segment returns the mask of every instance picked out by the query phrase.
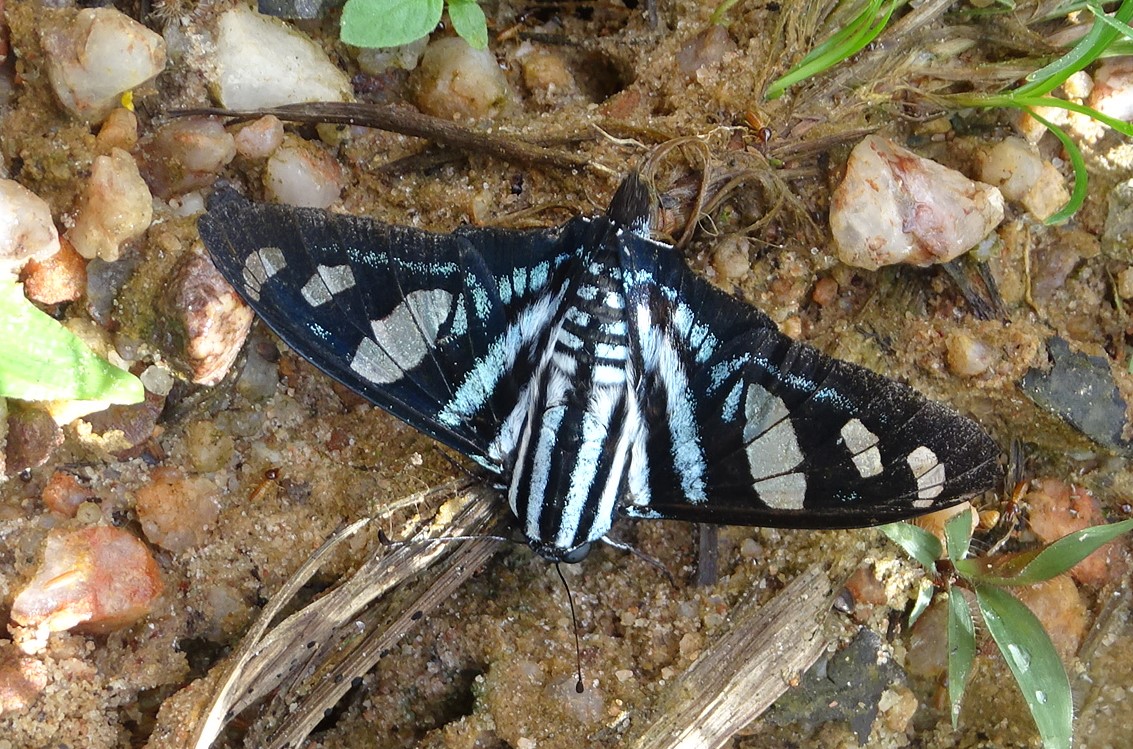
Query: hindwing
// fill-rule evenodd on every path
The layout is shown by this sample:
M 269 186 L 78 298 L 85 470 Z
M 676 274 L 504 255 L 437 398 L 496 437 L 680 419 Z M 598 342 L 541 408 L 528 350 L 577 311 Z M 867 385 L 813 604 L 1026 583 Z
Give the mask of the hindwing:
M 626 232 L 623 245 L 627 306 L 643 368 L 640 399 L 647 434 L 630 481 L 632 491 L 621 511 L 627 516 L 786 527 L 848 527 L 886 522 L 945 507 L 990 487 L 998 477 L 997 448 L 988 435 L 971 420 L 928 400 L 909 387 L 852 364 L 834 359 L 781 334 L 768 316 L 722 292 L 691 272 L 672 248 Z

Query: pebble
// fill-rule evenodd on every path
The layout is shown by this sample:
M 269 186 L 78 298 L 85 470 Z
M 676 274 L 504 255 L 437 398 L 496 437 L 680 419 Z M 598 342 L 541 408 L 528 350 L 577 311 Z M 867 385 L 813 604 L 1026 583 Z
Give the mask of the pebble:
M 264 184 L 271 199 L 279 203 L 301 207 L 328 208 L 339 199 L 343 186 L 342 171 L 335 159 L 315 145 L 290 134 L 268 159 L 264 175 Z
M 316 101 L 349 101 L 352 97 L 350 82 L 345 73 L 333 64 L 321 47 L 304 34 L 282 21 L 257 13 L 246 7 L 239 6 L 220 15 L 211 73 L 214 93 L 223 107 L 238 110 L 269 108 L 286 104 Z
M 517 52 L 525 87 L 539 102 L 548 103 L 579 93 L 578 85 L 572 72 L 564 59 L 558 54 L 552 51 L 528 46 L 528 49 Z
M 123 107 L 118 107 L 111 111 L 100 127 L 96 139 L 96 143 L 100 152 L 109 153 L 116 148 L 129 151 L 135 147 L 138 141 L 138 123 L 137 116 L 131 111 Z
M 1042 543 L 1048 544 L 1077 531 L 1107 522 L 1099 502 L 1088 489 L 1051 478 L 1044 478 L 1032 481 L 1029 492 L 1024 496 L 1024 503 L 1027 508 L 1030 529 Z M 1117 564 L 1116 542 L 1110 542 L 1073 567 L 1069 574 L 1081 584 L 1099 587 L 1121 572 L 1122 565 Z
M 70 241 L 61 237 L 59 252 L 42 261 L 29 260 L 24 269 L 21 279 L 24 285 L 24 293 L 30 299 L 43 305 L 52 305 L 76 300 L 82 296 L 87 286 L 86 261 L 76 251 Z
M 48 76 L 58 98 L 65 108 L 78 117 L 97 122 L 102 120 L 118 105 L 122 94 L 144 84 L 162 71 L 166 62 L 165 42 L 162 37 L 115 9 L 105 7 L 82 9 L 61 26 L 47 28 L 40 34 L 46 55 Z
M 119 258 L 122 245 L 141 236 L 149 227 L 153 217 L 152 197 L 133 157 L 122 149 L 114 148 L 109 155 L 96 157 L 74 225 L 67 233 L 67 238 L 82 257 L 90 259 L 96 257 L 112 262 Z
M 47 686 L 49 680 L 46 666 L 38 660 L 22 653 L 11 643 L 0 645 L 0 716 L 8 715 L 28 710 Z
M 974 377 L 985 373 L 999 358 L 996 350 L 965 332 L 961 331 L 954 331 L 945 338 L 946 360 L 950 371 L 958 376 L 967 377 Z
M 1107 213 L 1101 237 L 1101 249 L 1107 256 L 1133 265 L 1133 179 L 1116 184 L 1107 196 Z
M 911 629 L 907 647 L 905 667 L 911 675 L 931 680 L 941 677 L 947 671 L 948 645 L 947 628 L 948 604 L 943 596 L 937 596 L 917 620 Z M 958 588 L 953 588 L 948 595 L 963 595 Z
M 413 74 L 411 84 L 415 104 L 426 114 L 453 120 L 466 119 L 479 120 L 490 114 L 508 98 L 509 92 L 506 80 L 493 54 L 487 50 L 476 50 L 459 37 L 447 37 L 430 42 L 423 55 L 420 64 Z
M 1086 101 L 1089 106 L 1101 113 L 1125 122 L 1133 121 L 1133 56 L 1109 58 L 1103 61 L 1093 73 L 1093 86 Z
M 45 260 L 58 252 L 60 248 L 59 237 L 48 204 L 42 199 L 13 180 L 0 179 L 0 273 L 17 273 L 28 260 Z
M 18 592 L 12 604 L 10 615 L 12 621 L 22 627 L 32 628 L 45 639 L 45 633 L 63 631 L 77 627 L 97 633 L 105 633 L 128 626 L 146 616 L 163 588 L 158 566 L 144 543 L 124 529 L 107 526 L 95 526 L 72 531 L 51 531 L 43 544 L 42 561 L 32 580 Z
M 232 161 L 236 154 L 235 140 L 218 119 L 207 117 L 193 117 L 175 120 L 163 126 L 141 143 L 141 169 L 147 183 L 155 196 L 165 199 L 211 185 L 224 167 Z
M 46 507 L 52 512 L 63 517 L 69 518 L 74 517 L 80 505 L 94 497 L 93 493 L 70 472 L 62 470 L 56 470 L 48 480 L 41 494 L 41 499 Z
M 875 270 L 886 265 L 901 263 L 923 266 L 950 261 L 973 247 L 1000 223 L 1004 216 L 1003 198 L 997 188 L 971 180 L 960 173 L 917 155 L 878 136 L 870 135 L 852 150 L 844 179 L 832 195 L 830 221 L 838 256 L 845 264 Z
M 738 47 L 730 36 L 726 27 L 719 24 L 710 24 L 707 28 L 692 37 L 676 55 L 678 70 L 686 79 L 694 79 L 702 68 L 721 62 L 727 54 L 738 51 Z
M 257 161 L 268 158 L 282 143 L 284 138 L 284 130 L 282 122 L 276 117 L 272 115 L 268 115 L 247 123 L 237 131 L 234 136 L 235 147 L 238 154 L 246 158 Z
M 219 488 L 206 477 L 189 477 L 177 468 L 159 467 L 152 472 L 149 482 L 136 490 L 136 509 L 142 529 L 147 539 L 170 552 L 180 553 L 201 545 L 207 540 L 209 531 L 215 526 L 220 510 L 218 500 Z
M 212 386 L 221 381 L 237 357 L 251 327 L 253 314 L 207 258 L 190 252 L 180 260 L 166 283 L 166 293 L 159 302 L 163 327 L 163 347 L 170 358 L 168 362 L 186 373 L 194 383 Z
M 971 519 L 972 531 L 974 532 L 978 524 L 978 514 L 970 502 L 961 502 L 961 503 L 930 513 L 914 518 L 910 522 L 933 534 L 944 544 L 945 540 L 945 525 L 955 516 L 965 511 L 971 511 Z
M 361 70 L 368 75 L 375 76 L 381 75 L 391 68 L 396 68 L 409 71 L 415 69 L 429 41 L 428 35 L 408 44 L 388 48 L 357 48 L 356 53 L 356 59 Z
M 1053 645 L 1064 663 L 1068 663 L 1078 650 L 1086 630 L 1086 608 L 1079 592 L 1071 578 L 1063 575 L 1031 586 L 1012 588 L 1012 593 L 1034 613 L 1051 639 Z
M 1070 199 L 1070 193 L 1060 171 L 1051 163 L 1043 159 L 1036 148 L 1021 138 L 1009 137 L 1001 141 L 985 152 L 980 160 L 980 180 L 998 187 L 1007 200 L 1020 204 L 1037 219 L 1044 220 L 1055 213 Z
M 7 408 L 6 471 L 9 476 L 38 467 L 46 462 L 54 451 L 63 444 L 63 433 L 61 428 L 47 411 L 25 404 L 9 400 Z
M 103 447 L 121 459 L 131 458 L 142 454 L 147 442 L 160 430 L 157 423 L 165 404 L 165 397 L 146 391 L 144 400 L 138 403 L 127 405 L 111 405 L 100 409 L 84 417 L 92 432 L 103 439 Z
M 728 234 L 718 240 L 714 245 L 711 255 L 711 264 L 717 275 L 718 282 L 725 286 L 738 283 L 751 272 L 750 249 L 750 240 L 739 234 Z

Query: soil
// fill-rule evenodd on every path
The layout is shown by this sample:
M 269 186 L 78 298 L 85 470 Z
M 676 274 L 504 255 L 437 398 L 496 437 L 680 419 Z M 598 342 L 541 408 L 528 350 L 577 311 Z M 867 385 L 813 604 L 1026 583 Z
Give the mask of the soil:
M 943 111 L 927 95 L 996 85 L 977 76 L 992 61 L 1020 58 L 1058 25 L 1004 14 L 975 27 L 952 15 L 883 39 L 850 62 L 769 102 L 760 93 L 820 38 L 831 2 L 739 3 L 714 27 L 711 4 L 674 0 L 652 26 L 643 8 L 620 4 L 486 4 L 494 51 L 512 88 L 507 104 L 476 128 L 586 155 L 598 168 L 566 170 L 438 147 L 420 138 L 356 127 L 294 129 L 334 155 L 347 178 L 337 210 L 445 232 L 465 222 L 506 226 L 553 225 L 571 215 L 601 211 L 621 176 L 673 138 L 688 139 L 656 160 L 664 234 L 682 236 L 702 177 L 716 203 L 680 250 L 705 277 L 762 309 L 793 337 L 902 381 L 978 419 L 1004 447 L 1019 442 L 1018 477 L 1059 479 L 1090 491 L 1111 521 L 1128 516 L 1133 479 L 1121 446 L 1102 447 L 1019 390 L 1027 371 L 1048 366 L 1045 341 L 1056 336 L 1102 361 L 1127 403 L 1133 389 L 1128 370 L 1130 321 L 1114 280 L 1129 269 L 1128 257 L 1099 250 L 1112 188 L 1130 176 L 1114 133 L 1084 145 L 1091 185 L 1084 208 L 1065 226 L 1047 227 L 1013 206 L 986 261 L 1001 300 L 1000 313 L 981 320 L 953 276 L 938 267 L 863 271 L 840 264 L 831 251 L 825 213 L 850 149 L 865 132 L 877 132 L 970 175 L 980 150 L 1016 131 L 1017 114 L 1001 110 Z M 506 544 L 484 568 L 411 628 L 324 718 L 305 743 L 311 747 L 620 747 L 671 700 L 683 674 L 732 624 L 730 614 L 744 598 L 769 599 L 806 568 L 819 563 L 837 588 L 857 570 L 881 591 L 871 598 L 855 586 L 822 621 L 833 652 L 864 628 L 877 632 L 877 644 L 850 680 L 881 684 L 871 698 L 880 717 L 858 735 L 847 718 L 812 719 L 805 708 L 771 713 L 748 726 L 731 746 L 1027 747 L 1040 745 L 1026 705 L 985 631 L 958 727 L 953 731 L 941 674 L 918 675 L 905 661 L 944 638 L 943 628 L 912 638 L 906 618 L 920 573 L 876 531 L 799 531 L 721 527 L 716 582 L 697 587 L 697 529 L 677 522 L 621 522 L 614 534 L 640 553 L 600 546 L 581 564 L 561 567 L 578 615 L 575 624 L 557 570 L 520 544 Z M 47 532 L 92 523 L 89 513 L 65 518 L 44 506 L 43 488 L 60 469 L 79 476 L 99 509 L 93 522 L 115 524 L 145 537 L 135 509 L 136 493 L 159 467 L 175 467 L 219 486 L 220 516 L 199 545 L 176 553 L 152 544 L 165 589 L 143 621 L 110 633 L 57 631 L 34 657 L 46 678 L 25 707 L 0 711 L 0 747 L 182 747 L 226 661 L 267 601 L 338 526 L 374 514 L 391 537 L 428 508 L 398 501 L 467 474 L 464 460 L 338 386 L 257 326 L 232 375 L 215 388 L 178 383 L 147 438 L 126 451 L 76 424 L 46 462 L 0 484 L 0 617 L 35 573 Z M 51 22 L 60 3 L 8 0 L 10 96 L 0 107 L 3 172 L 46 199 L 63 223 L 73 210 L 94 156 L 93 129 L 70 119 L 50 93 L 36 29 Z M 1119 746 L 1127 740 L 1122 707 L 1133 680 L 1133 642 L 1122 544 L 1100 583 L 1070 585 L 1087 631 L 1067 664 L 1075 694 L 1077 746 Z M 200 250 L 194 221 L 155 201 L 156 221 L 120 262 L 133 269 L 103 327 L 153 358 L 154 298 L 178 256 Z M 177 109 L 210 105 L 208 89 L 186 53 L 135 99 L 143 136 Z M 413 96 L 407 75 L 364 75 L 328 20 L 297 23 L 349 72 L 360 97 L 387 103 Z M 308 603 L 384 548 L 371 530 L 338 547 L 298 597 Z M 229 3 L 168 1 L 140 17 L 132 2 L 120 8 L 160 31 L 166 24 L 206 28 Z M 572 91 L 534 90 L 524 78 L 520 52 L 533 47 L 559 58 L 578 84 Z M 947 364 L 947 340 L 961 331 L 999 352 L 990 369 L 974 378 L 954 375 Z M 260 166 L 236 159 L 222 176 L 261 196 Z M 259 717 L 282 708 L 260 705 L 239 716 L 222 741 L 235 747 Z M 1073 179 L 1056 140 L 1047 135 L 1039 149 Z M 957 275 L 989 296 L 972 261 L 958 265 Z M 1002 507 L 1013 487 L 977 499 L 981 511 Z M 1023 521 L 1004 550 L 1027 548 L 1032 539 Z M 575 694 L 576 626 L 586 692 Z M 54 310 L 61 317 L 91 318 L 86 304 Z

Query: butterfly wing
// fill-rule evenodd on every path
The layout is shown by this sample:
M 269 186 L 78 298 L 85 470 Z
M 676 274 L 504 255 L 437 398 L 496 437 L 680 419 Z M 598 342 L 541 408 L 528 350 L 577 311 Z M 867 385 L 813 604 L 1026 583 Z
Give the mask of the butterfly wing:
M 997 446 L 977 424 L 909 388 L 856 365 L 840 361 L 782 335 L 766 315 L 715 288 L 692 273 L 671 247 L 627 234 L 624 246 L 627 306 L 643 369 L 640 402 L 648 432 L 631 472 L 630 496 L 621 511 L 628 516 L 781 527 L 853 527 L 892 521 L 948 506 L 992 487 L 999 475 Z
M 319 210 L 253 203 L 227 188 L 214 193 L 207 212 L 198 222 L 200 234 L 216 266 L 253 309 L 294 350 L 335 379 L 416 428 L 492 468 L 501 467 L 492 446 L 530 376 L 534 353 L 557 305 L 574 256 L 564 250 L 580 227 L 575 221 L 555 229 L 523 232 L 466 228 L 442 235 Z

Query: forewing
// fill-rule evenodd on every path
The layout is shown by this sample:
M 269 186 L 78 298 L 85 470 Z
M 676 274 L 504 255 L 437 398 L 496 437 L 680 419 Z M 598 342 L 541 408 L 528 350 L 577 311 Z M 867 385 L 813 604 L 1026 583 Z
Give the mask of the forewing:
M 488 451 L 529 376 L 532 354 L 553 312 L 572 256 L 562 250 L 577 227 L 571 224 L 552 230 L 517 232 L 470 228 L 443 235 L 310 209 L 251 203 L 228 188 L 217 192 L 197 226 L 215 265 L 260 317 L 295 351 L 344 385 L 422 431 L 489 466 L 497 468 Z
M 992 487 L 999 475 L 997 446 L 977 424 L 907 387 L 861 367 L 832 358 L 782 335 L 764 314 L 718 290 L 691 272 L 669 246 L 627 236 L 624 253 L 627 305 L 643 368 L 640 400 L 648 433 L 631 471 L 630 494 L 622 513 L 631 516 L 784 527 L 852 527 L 886 522 L 945 507 Z

